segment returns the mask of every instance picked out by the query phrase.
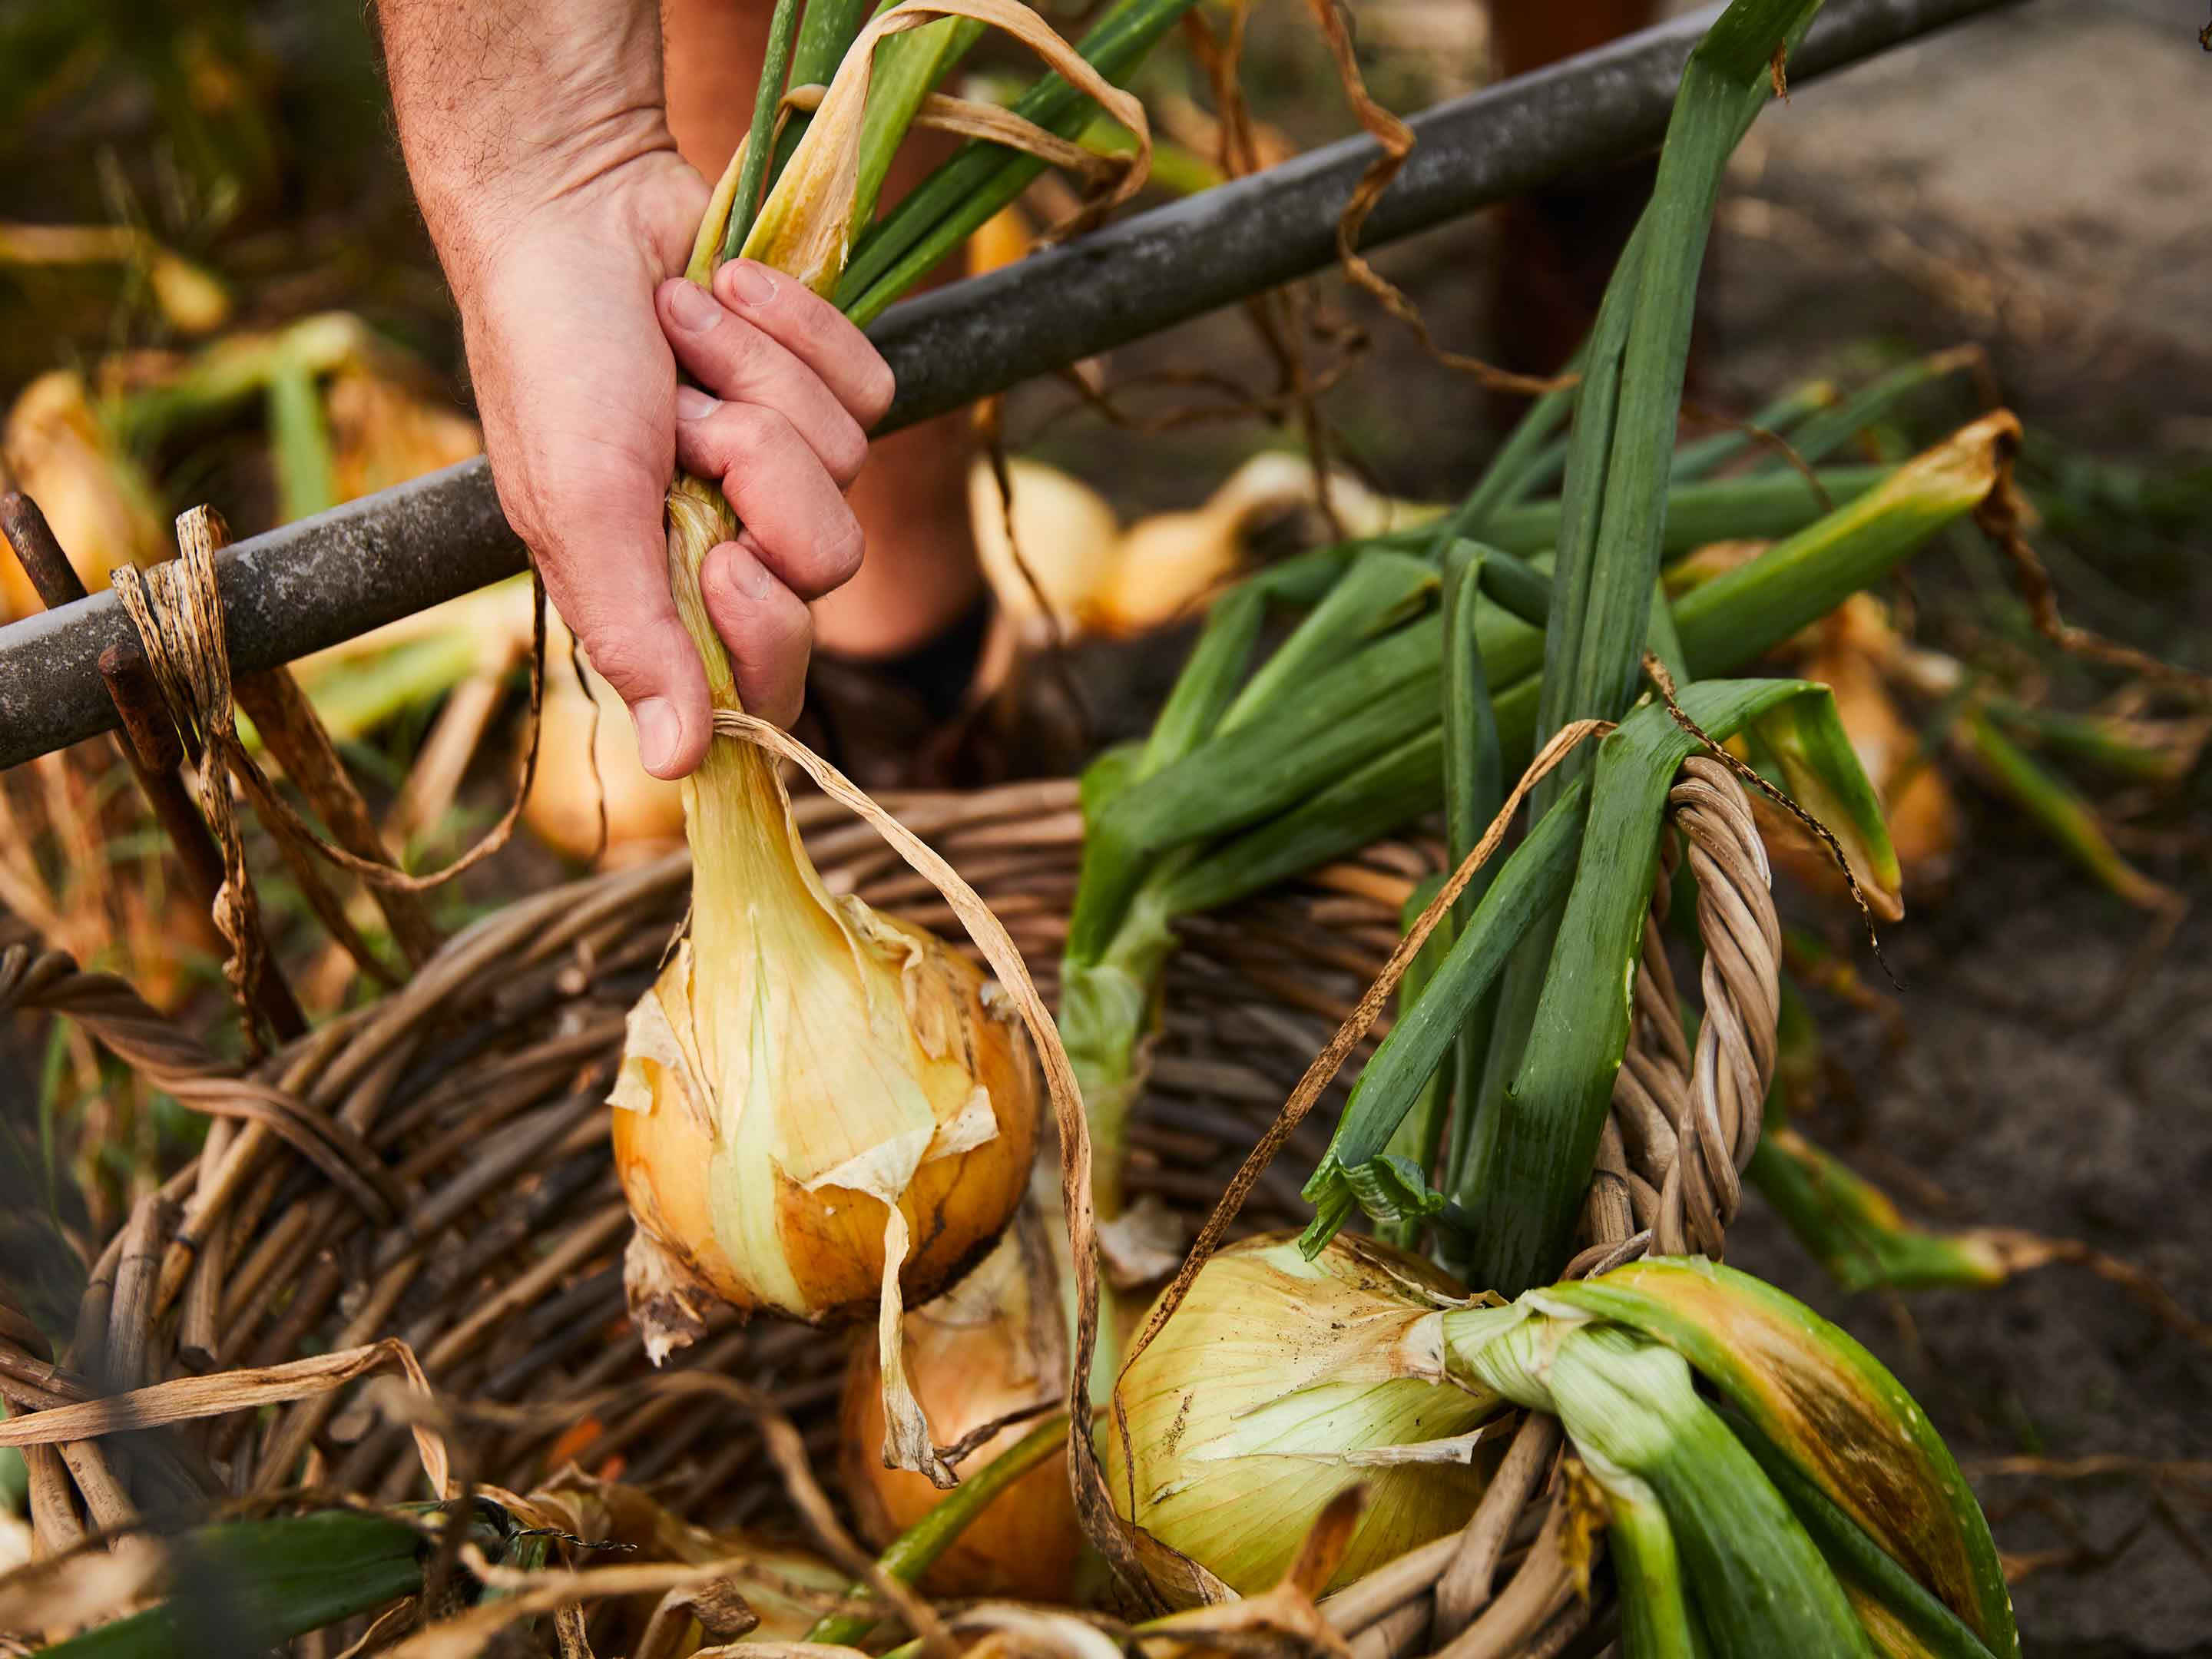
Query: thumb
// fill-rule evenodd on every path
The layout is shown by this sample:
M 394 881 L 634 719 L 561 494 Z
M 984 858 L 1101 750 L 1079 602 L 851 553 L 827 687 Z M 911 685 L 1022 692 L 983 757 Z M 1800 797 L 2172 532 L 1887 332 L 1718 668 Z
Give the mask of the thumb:
M 706 680 L 696 647 L 678 617 L 669 584 L 659 490 L 648 488 L 618 507 L 602 495 L 598 503 L 564 520 L 561 532 L 543 538 L 538 550 L 550 592 L 594 669 L 626 704 L 635 728 L 639 757 L 648 772 L 667 780 L 690 774 L 704 757 L 711 736 L 711 716 Z

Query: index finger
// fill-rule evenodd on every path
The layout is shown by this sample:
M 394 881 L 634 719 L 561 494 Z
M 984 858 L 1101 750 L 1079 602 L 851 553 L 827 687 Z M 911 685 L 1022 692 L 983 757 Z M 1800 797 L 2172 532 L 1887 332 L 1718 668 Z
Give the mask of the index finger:
M 795 279 L 748 258 L 724 264 L 715 273 L 712 289 L 717 299 L 775 339 L 808 367 L 864 429 L 872 428 L 890 408 L 895 387 L 891 369 L 863 332 L 829 303 Z

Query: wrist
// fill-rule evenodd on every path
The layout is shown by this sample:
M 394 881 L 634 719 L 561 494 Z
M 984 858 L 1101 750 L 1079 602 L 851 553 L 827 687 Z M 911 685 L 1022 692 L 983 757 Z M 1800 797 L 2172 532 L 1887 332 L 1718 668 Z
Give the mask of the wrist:
M 456 287 L 536 222 L 586 213 L 607 228 L 609 211 L 651 219 L 668 173 L 689 174 L 675 154 L 665 117 L 657 9 L 652 3 L 545 9 L 556 15 L 506 13 L 494 20 L 465 0 L 384 0 L 380 13 L 395 119 L 408 172 L 434 243 Z M 643 223 L 622 227 L 661 240 Z
M 455 298 L 465 316 L 477 306 L 486 289 L 508 278 L 530 283 L 537 272 L 586 268 L 602 282 L 616 283 L 647 298 L 659 282 L 684 270 L 707 198 L 707 185 L 670 148 L 633 155 L 550 196 L 532 191 L 468 192 L 445 200 L 436 222 L 427 202 L 423 211 Z

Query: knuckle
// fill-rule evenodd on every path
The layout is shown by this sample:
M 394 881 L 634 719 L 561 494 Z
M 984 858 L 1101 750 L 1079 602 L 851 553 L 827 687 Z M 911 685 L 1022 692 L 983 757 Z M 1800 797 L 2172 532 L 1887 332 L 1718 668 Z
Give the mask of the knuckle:
M 732 647 L 742 697 L 766 718 L 785 725 L 797 714 L 803 695 L 803 675 L 813 638 L 811 615 L 803 603 L 787 594 L 785 603 L 755 618 L 742 644 Z
M 787 420 L 778 411 L 761 404 L 735 404 L 729 405 L 721 418 L 726 425 L 724 464 L 728 470 L 743 475 L 775 465 L 787 451 L 796 434 Z
M 836 587 L 849 580 L 860 570 L 865 553 L 865 534 L 855 515 L 841 503 L 841 510 L 824 529 L 815 547 L 818 577 L 825 589 Z
M 793 639 L 805 639 L 811 635 L 811 614 L 805 599 L 786 585 L 777 583 L 762 609 L 762 630 L 775 650 L 786 647 Z
M 591 667 L 628 702 L 658 683 L 659 656 L 648 635 L 651 630 L 626 629 L 603 614 L 594 614 L 595 607 L 587 606 L 575 620 L 574 632 Z
M 795 284 L 780 285 L 776 306 L 781 314 L 778 323 L 796 343 L 811 347 L 829 343 L 834 327 L 844 319 L 826 302 Z
M 854 412 L 861 426 L 872 427 L 888 413 L 894 400 L 896 389 L 895 374 L 889 365 L 871 344 L 869 348 L 870 363 L 860 377 L 858 398 L 860 407 Z
M 849 487 L 860 474 L 869 453 L 868 440 L 860 424 L 841 410 L 825 439 L 825 465 L 839 488 Z
M 714 334 L 716 377 L 725 395 L 732 395 L 758 379 L 769 343 L 764 334 L 747 320 L 732 317 Z

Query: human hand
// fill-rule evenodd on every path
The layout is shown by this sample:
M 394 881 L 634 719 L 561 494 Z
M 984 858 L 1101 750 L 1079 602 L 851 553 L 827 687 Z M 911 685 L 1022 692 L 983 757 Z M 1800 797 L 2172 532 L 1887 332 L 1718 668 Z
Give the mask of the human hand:
M 782 722 L 796 715 L 811 629 L 805 603 L 850 577 L 860 556 L 860 532 L 842 496 L 866 456 L 864 432 L 888 407 L 892 376 L 860 331 L 796 283 L 743 264 L 721 272 L 713 297 L 680 280 L 708 188 L 676 152 L 665 115 L 659 8 L 650 0 L 611 0 L 584 8 L 525 0 L 381 0 L 375 9 L 408 172 L 459 309 L 492 470 L 507 518 L 532 549 L 554 599 L 599 672 L 630 708 L 647 768 L 666 778 L 688 774 L 704 755 L 711 735 L 705 676 L 670 593 L 661 502 L 677 464 L 720 480 L 745 532 L 708 556 L 702 591 L 748 709 Z M 678 392 L 678 365 L 705 392 Z
M 660 505 L 675 465 L 720 481 L 744 530 L 710 553 L 702 569 L 702 595 L 728 651 L 744 706 L 770 720 L 788 723 L 799 709 L 812 627 L 805 603 L 848 580 L 861 560 L 861 531 L 842 496 L 866 457 L 866 431 L 890 404 L 891 374 L 860 331 L 795 281 L 744 260 L 723 267 L 710 293 L 678 276 L 707 192 L 698 175 L 669 152 L 654 152 L 526 215 L 482 259 L 453 271 L 488 449 L 504 512 L 534 554 L 553 599 L 600 674 L 630 708 L 647 769 L 671 778 L 690 772 L 703 756 L 710 736 L 706 680 L 670 594 Z

